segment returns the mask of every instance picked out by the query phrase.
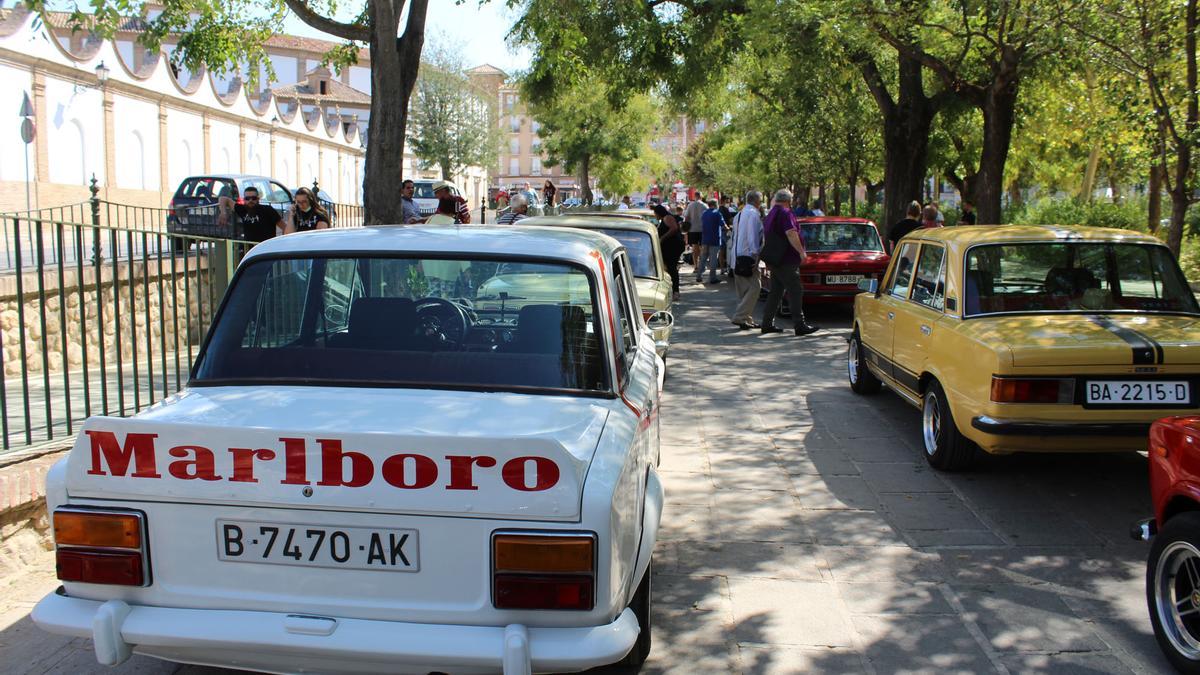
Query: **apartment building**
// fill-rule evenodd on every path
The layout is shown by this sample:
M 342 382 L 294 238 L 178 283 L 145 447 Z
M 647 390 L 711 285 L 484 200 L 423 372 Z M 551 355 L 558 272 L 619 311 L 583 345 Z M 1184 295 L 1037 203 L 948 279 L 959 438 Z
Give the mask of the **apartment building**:
M 548 167 L 544 165 L 545 158 L 539 134 L 540 126 L 527 112 L 516 86 L 505 72 L 489 64 L 484 64 L 468 70 L 469 79 L 495 102 L 498 122 L 505 133 L 506 139 L 492 173 L 491 187 L 505 189 L 522 186 L 526 181 L 539 190 L 547 179 L 551 180 L 558 189 L 559 200 L 577 194 L 580 185 L 576 176 L 564 173 L 562 166 Z

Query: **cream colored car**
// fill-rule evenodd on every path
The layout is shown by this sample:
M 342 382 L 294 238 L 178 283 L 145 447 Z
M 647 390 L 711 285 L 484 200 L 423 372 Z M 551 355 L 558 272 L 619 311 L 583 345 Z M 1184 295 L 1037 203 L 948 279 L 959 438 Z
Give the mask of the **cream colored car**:
M 657 353 L 665 361 L 667 356 L 674 319 L 670 312 L 672 302 L 671 281 L 663 261 L 656 226 L 641 218 L 612 214 L 581 214 L 565 216 L 546 216 L 523 219 L 518 225 L 556 226 L 599 231 L 617 240 L 626 248 L 635 278 L 640 307 L 647 324 L 653 331 Z

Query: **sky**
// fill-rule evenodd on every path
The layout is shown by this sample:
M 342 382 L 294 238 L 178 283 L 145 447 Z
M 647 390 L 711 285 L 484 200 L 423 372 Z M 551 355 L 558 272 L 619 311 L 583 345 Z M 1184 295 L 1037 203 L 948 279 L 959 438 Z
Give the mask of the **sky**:
M 430 0 L 426 25 L 426 46 L 435 41 L 447 41 L 462 53 L 463 59 L 468 68 L 488 62 L 511 75 L 527 67 L 530 56 L 526 49 L 514 54 L 505 41 L 505 37 L 517 16 L 515 12 L 506 8 L 504 0 L 492 0 L 481 6 L 477 0 L 467 0 L 461 4 L 456 4 L 455 0 Z M 308 26 L 290 15 L 285 25 L 287 32 L 298 35 L 340 41 Z

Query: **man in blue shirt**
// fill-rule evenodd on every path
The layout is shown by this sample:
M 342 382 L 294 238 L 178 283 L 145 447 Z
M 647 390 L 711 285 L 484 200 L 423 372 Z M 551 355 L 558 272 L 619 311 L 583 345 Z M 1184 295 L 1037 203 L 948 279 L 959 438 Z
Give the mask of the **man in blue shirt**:
M 713 198 L 706 202 L 708 208 L 701 214 L 701 245 L 702 249 L 700 259 L 696 267 L 696 282 L 701 283 L 705 267 L 709 270 L 709 284 L 720 283 L 717 275 L 723 228 L 725 224 L 724 216 L 717 207 L 717 201 Z

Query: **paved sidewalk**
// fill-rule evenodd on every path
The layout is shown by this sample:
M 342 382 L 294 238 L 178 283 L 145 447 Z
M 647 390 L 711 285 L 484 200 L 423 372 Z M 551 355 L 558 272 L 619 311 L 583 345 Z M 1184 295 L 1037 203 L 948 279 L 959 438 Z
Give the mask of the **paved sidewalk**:
M 663 410 L 661 473 L 669 495 L 654 566 L 654 649 L 643 673 L 960 672 L 1153 673 L 1169 671 L 1152 638 L 1142 590 L 1147 547 L 1126 538 L 1129 523 L 1149 513 L 1145 460 L 1137 455 L 994 458 L 972 474 L 942 475 L 929 469 L 920 455 L 918 413 L 890 393 L 858 398 L 846 386 L 843 360 L 850 315 L 842 310 L 809 313 L 826 330 L 808 338 L 737 331 L 727 320 L 733 304 L 731 285 L 702 286 L 685 283 L 670 359 Z M 138 656 L 116 670 L 95 666 L 88 642 L 43 635 L 24 617 L 35 600 L 55 586 L 48 554 L 43 569 L 0 591 L 0 673 L 218 673 L 213 669 L 177 666 Z

